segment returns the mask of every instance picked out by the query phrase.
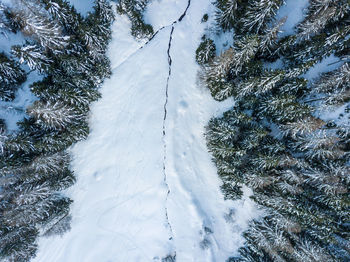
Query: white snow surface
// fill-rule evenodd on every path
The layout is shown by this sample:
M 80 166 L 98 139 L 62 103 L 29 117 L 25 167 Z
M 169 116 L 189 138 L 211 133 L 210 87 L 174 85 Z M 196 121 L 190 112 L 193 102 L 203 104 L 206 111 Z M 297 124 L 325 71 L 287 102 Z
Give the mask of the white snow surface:
M 343 64 L 340 59 L 332 54 L 331 55 L 326 57 L 319 62 L 314 65 L 305 73 L 303 77 L 304 77 L 310 81 L 312 81 L 320 77 L 322 73 L 325 73 L 336 69 Z
M 75 8 L 75 9 L 83 15 L 85 15 L 89 12 L 92 12 L 93 10 L 94 0 L 68 0 Z
M 38 256 L 32 261 L 39 262 L 112 262 L 160 261 L 168 255 L 176 255 L 177 262 L 198 261 L 225 261 L 230 255 L 234 255 L 244 241 L 241 234 L 247 227 L 250 220 L 257 216 L 258 212 L 249 198 L 250 192 L 245 189 L 245 196 L 239 201 L 225 201 L 219 188 L 221 183 L 206 147 L 203 129 L 211 117 L 219 115 L 233 104 L 232 100 L 220 103 L 214 101 L 207 90 L 198 84 L 197 76 L 198 68 L 194 56 L 205 25 L 200 23 L 202 16 L 211 7 L 210 0 L 192 0 L 186 15 L 181 22 L 171 24 L 180 17 L 187 5 L 187 0 L 163 0 L 153 2 L 146 12 L 147 21 L 152 24 L 156 30 L 164 26 L 149 43 L 137 42 L 130 36 L 130 23 L 126 17 L 118 15 L 113 27 L 113 38 L 108 52 L 112 62 L 113 76 L 105 82 L 101 90 L 102 98 L 93 105 L 90 122 L 91 132 L 87 140 L 76 144 L 71 150 L 74 159 L 73 166 L 78 182 L 66 192 L 74 201 L 72 208 L 73 221 L 71 231 L 60 237 L 40 238 Z M 167 80 L 169 72 L 168 51 L 172 25 L 173 29 L 169 52 L 172 61 L 167 93 Z
M 276 20 L 279 20 L 285 17 L 287 18 L 285 23 L 284 24 L 281 28 L 283 32 L 279 35 L 281 36 L 292 35 L 295 31 L 295 26 L 303 20 L 305 13 L 309 3 L 308 0 L 286 0 L 284 5 L 279 9 L 276 16 Z

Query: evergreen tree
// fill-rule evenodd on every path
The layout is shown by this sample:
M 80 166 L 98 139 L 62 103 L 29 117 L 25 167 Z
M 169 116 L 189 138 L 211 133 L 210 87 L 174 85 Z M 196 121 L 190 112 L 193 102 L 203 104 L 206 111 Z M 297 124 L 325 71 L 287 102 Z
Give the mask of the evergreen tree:
M 279 8 L 284 2 L 283 0 L 249 0 L 248 4 L 244 14 L 240 22 L 242 25 L 242 31 L 254 33 L 261 33 L 265 31 L 267 25 L 273 20 L 276 13 Z
M 259 48 L 262 56 L 264 57 L 268 57 L 273 55 L 277 50 L 278 49 L 277 45 L 278 35 L 281 31 L 280 29 L 286 21 L 287 17 L 285 17 L 276 23 L 271 27 L 266 29 L 265 31 L 266 31 L 261 37 Z
M 6 36 L 8 31 L 12 31 L 13 29 L 11 24 L 11 20 L 8 17 L 8 7 L 2 3 L 0 3 L 0 32 Z
M 349 24 L 350 10 L 348 0 L 334 1 L 320 1 L 316 0 L 314 1 L 310 1 L 310 5 L 308 9 L 308 14 L 304 20 L 297 27 L 299 31 L 299 34 L 286 37 L 291 41 L 284 41 L 288 45 L 284 47 L 287 50 L 281 53 L 288 59 L 290 64 L 298 64 L 312 60 L 321 61 L 326 56 L 333 54 L 335 54 L 340 57 L 346 55 L 349 51 L 349 46 L 350 42 L 347 36 L 349 33 Z
M 212 61 L 215 56 L 215 54 L 216 48 L 213 40 L 209 39 L 208 39 L 204 36 L 203 36 L 201 44 L 199 46 L 196 51 L 196 60 L 198 63 L 198 64 L 202 65 Z
M 59 235 L 63 235 L 63 234 L 71 229 L 71 226 L 70 226 L 72 218 L 70 215 L 66 215 L 56 222 L 45 232 L 44 236 Z
M 131 34 L 137 39 L 151 38 L 152 37 L 154 33 L 153 29 L 151 25 L 145 23 L 143 17 L 143 13 L 149 1 L 150 0 L 121 0 L 118 2 L 118 6 L 117 8 L 118 12 L 122 14 L 126 14 L 130 19 L 132 24 L 131 30 Z
M 215 2 L 215 4 L 217 9 L 216 14 L 216 19 L 217 23 L 222 29 L 227 30 L 233 28 L 234 24 L 237 19 L 239 13 L 239 9 L 240 5 L 237 3 L 240 1 L 234 0 L 219 0 Z
M 70 5 L 67 1 L 63 0 L 40 0 L 40 1 L 44 6 L 47 11 L 52 17 L 54 19 L 62 26 L 66 34 L 70 35 L 74 35 L 78 32 L 79 28 L 83 23 L 83 19 L 80 14 L 76 11 L 74 7 Z
M 53 62 L 45 53 L 44 50 L 37 45 L 27 43 L 27 44 L 23 46 L 19 46 L 17 45 L 12 47 L 12 54 L 16 57 L 18 58 L 20 63 L 26 63 L 31 70 L 36 70 L 41 73 L 44 73 L 48 71 L 50 66 Z
M 324 1 L 316 0 L 309 0 L 310 4 L 308 8 L 308 13 L 304 21 L 298 25 L 299 32 L 298 36 L 304 38 L 310 38 L 311 35 L 318 33 L 330 22 L 336 22 L 340 19 L 347 15 L 350 10 L 349 3 L 345 0 L 328 0 Z
M 53 128 L 54 129 L 66 129 L 68 125 L 74 123 L 72 122 L 81 121 L 84 117 L 73 109 L 65 105 L 60 102 L 54 102 L 48 101 L 44 103 L 41 101 L 36 102 L 30 107 L 27 110 L 28 115 L 34 118 L 37 124 L 38 124 L 45 128 L 49 129 Z
M 312 85 L 310 95 L 314 97 L 316 98 L 306 100 L 309 102 L 309 103 L 319 101 L 322 107 L 326 109 L 330 109 L 338 107 L 350 101 L 350 70 L 349 63 L 344 63 L 341 67 L 331 72 L 325 73 Z
M 26 80 L 26 76 L 25 72 L 21 69 L 17 62 L 11 59 L 3 53 L 0 53 L 0 83 L 1 87 L 0 92 L 0 98 L 4 100 L 10 100 L 14 99 L 15 93 L 15 92 L 20 85 Z
M 30 36 L 38 42 L 41 47 L 49 49 L 52 51 L 59 49 L 63 49 L 67 44 L 69 37 L 62 34 L 62 29 L 60 25 L 54 20 L 49 17 L 47 13 L 36 7 L 37 4 L 35 0 L 28 1 L 20 0 L 16 0 L 15 5 L 11 10 L 14 17 L 13 19 L 20 25 L 20 30 L 26 35 Z
M 15 261 L 23 262 L 27 261 L 35 256 L 35 254 L 37 247 L 36 239 L 38 236 L 38 232 L 36 228 L 32 226 L 14 227 L 16 226 L 8 226 L 0 229 L 0 236 L 2 241 L 0 243 L 0 258 L 6 259 L 2 261 L 10 262 Z

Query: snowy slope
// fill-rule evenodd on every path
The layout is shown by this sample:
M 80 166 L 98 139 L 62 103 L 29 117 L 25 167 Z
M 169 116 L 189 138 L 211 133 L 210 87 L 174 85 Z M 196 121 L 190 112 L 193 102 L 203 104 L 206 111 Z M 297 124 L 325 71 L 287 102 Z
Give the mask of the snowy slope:
M 66 193 L 74 199 L 72 210 L 73 219 L 72 230 L 61 237 L 41 238 L 39 245 L 39 252 L 35 262 L 56 262 L 159 261 L 168 255 L 176 256 L 176 261 L 223 261 L 235 252 L 244 241 L 240 235 L 247 226 L 248 221 L 257 213 L 247 194 L 240 202 L 224 201 L 219 189 L 220 181 L 207 151 L 203 135 L 204 127 L 210 118 L 228 109 L 232 102 L 218 103 L 213 101 L 208 91 L 197 86 L 197 66 L 193 57 L 205 25 L 200 23 L 202 16 L 210 7 L 210 0 L 163 0 L 153 2 L 147 11 L 146 18 L 158 32 L 148 44 L 133 41 L 129 33 L 130 24 L 126 18 L 118 16 L 113 28 L 113 39 L 109 50 L 113 71 L 111 79 L 107 80 L 101 90 L 102 98 L 93 105 L 90 123 L 91 133 L 87 140 L 79 143 L 72 149 L 74 160 L 73 167 L 79 181 Z

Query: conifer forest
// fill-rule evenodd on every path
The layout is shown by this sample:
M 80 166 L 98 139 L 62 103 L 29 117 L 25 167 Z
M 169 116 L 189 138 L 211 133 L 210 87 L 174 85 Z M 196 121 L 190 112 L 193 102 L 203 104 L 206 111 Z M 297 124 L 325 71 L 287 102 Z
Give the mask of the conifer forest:
M 293 262 L 350 262 L 350 0 L 0 0 L 0 262 Z

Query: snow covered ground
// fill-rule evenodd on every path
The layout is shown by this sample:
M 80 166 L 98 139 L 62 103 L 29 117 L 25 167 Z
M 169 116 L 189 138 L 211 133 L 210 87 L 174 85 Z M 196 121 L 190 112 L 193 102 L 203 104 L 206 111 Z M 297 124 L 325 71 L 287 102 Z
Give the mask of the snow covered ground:
M 18 131 L 18 127 L 17 122 L 23 119 L 26 115 L 26 111 L 27 107 L 33 103 L 37 99 L 34 95 L 30 90 L 29 86 L 35 81 L 39 81 L 42 77 L 35 72 L 31 72 L 27 77 L 27 81 L 23 83 L 21 87 L 16 91 L 15 98 L 13 101 L 0 101 L 0 119 L 4 119 L 8 133 L 13 133 Z
M 232 101 L 222 103 L 214 102 L 208 91 L 198 85 L 196 76 L 199 69 L 195 62 L 194 55 L 205 26 L 200 22 L 203 15 L 211 8 L 210 0 L 163 0 L 152 2 L 145 16 L 158 32 L 152 40 L 146 44 L 134 41 L 129 34 L 130 22 L 124 17 L 118 16 L 113 28 L 113 39 L 109 49 L 113 72 L 111 79 L 107 80 L 101 90 L 102 98 L 93 105 L 90 123 L 92 132 L 87 140 L 79 143 L 71 150 L 74 158 L 73 167 L 78 179 L 76 184 L 67 192 L 73 199 L 72 213 L 73 217 L 72 230 L 61 237 L 40 238 L 38 256 L 32 261 L 39 262 L 111 262 L 162 261 L 167 255 L 176 256 L 176 261 L 224 261 L 244 243 L 241 234 L 247 226 L 248 221 L 258 214 L 247 193 L 241 201 L 225 201 L 219 189 L 220 181 L 206 147 L 203 135 L 204 127 L 210 118 L 228 109 Z M 184 19 L 178 20 L 188 6 Z
M 284 5 L 279 9 L 277 13 L 276 18 L 277 21 L 285 17 L 287 18 L 285 23 L 284 24 L 281 28 L 282 32 L 279 36 L 284 36 L 292 34 L 295 32 L 295 25 L 302 21 L 309 3 L 308 0 L 286 0 Z
M 88 12 L 92 12 L 93 10 L 94 1 L 92 0 L 68 0 L 75 8 L 75 9 L 83 15 L 86 15 Z

